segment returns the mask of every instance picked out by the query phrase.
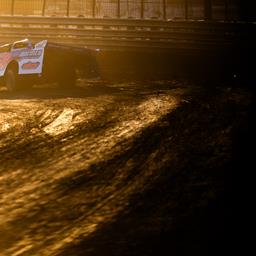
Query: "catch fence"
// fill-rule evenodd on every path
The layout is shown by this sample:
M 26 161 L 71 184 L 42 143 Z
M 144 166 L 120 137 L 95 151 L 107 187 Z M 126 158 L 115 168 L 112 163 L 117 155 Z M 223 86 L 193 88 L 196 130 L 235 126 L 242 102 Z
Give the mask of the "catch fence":
M 176 20 L 183 19 L 202 20 L 202 19 L 225 20 L 239 20 L 239 8 L 237 0 L 171 0 L 0 0 L 0 15 L 16 15 L 41 16 L 73 17 L 100 18 L 113 18 L 146 19 L 160 19 L 167 20 L 172 19 Z M 211 3 L 211 7 L 207 9 L 207 2 Z

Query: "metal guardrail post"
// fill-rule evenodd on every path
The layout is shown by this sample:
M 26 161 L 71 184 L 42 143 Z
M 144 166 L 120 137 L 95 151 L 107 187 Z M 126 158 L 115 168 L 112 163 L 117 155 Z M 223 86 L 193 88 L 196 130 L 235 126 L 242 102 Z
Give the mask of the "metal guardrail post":
M 229 3 L 228 5 L 228 0 L 225 0 L 225 20 L 228 20 L 229 19 L 228 15 L 229 17 L 228 11 Z
M 121 0 L 117 0 L 117 16 L 119 19 L 121 15 L 120 14 L 121 9 L 119 8 L 121 8 L 120 1 Z
M 70 0 L 67 0 L 67 7 L 66 16 L 69 17 L 70 7 Z
M 163 8 L 163 19 L 166 20 L 166 9 L 167 5 L 166 4 L 166 0 L 163 0 L 163 4 L 162 2 Z
M 42 12 L 42 16 L 46 16 L 45 15 L 46 1 L 47 0 L 43 0 Z
M 140 18 L 143 19 L 144 19 L 144 0 L 141 0 L 141 9 Z
M 212 18 L 212 1 L 210 0 L 204 0 L 204 19 L 207 20 L 211 20 Z
M 96 12 L 96 0 L 92 0 L 92 16 L 94 19 Z
M 14 15 L 14 12 L 15 0 L 12 0 L 11 5 L 11 15 Z
M 185 19 L 188 20 L 188 0 L 185 0 Z

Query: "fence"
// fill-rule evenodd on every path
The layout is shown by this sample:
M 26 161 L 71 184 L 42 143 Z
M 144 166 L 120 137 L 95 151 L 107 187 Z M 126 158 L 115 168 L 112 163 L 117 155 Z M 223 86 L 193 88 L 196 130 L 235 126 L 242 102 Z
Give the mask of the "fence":
M 237 0 L 210 0 L 211 4 L 208 15 L 205 8 L 205 0 L 0 0 L 0 15 L 16 15 L 49 16 L 58 16 L 62 17 L 66 16 L 73 17 L 86 17 L 109 18 L 123 18 L 152 19 L 191 19 L 196 20 L 205 19 L 206 14 L 211 18 L 217 20 L 235 20 L 239 19 L 239 9 Z

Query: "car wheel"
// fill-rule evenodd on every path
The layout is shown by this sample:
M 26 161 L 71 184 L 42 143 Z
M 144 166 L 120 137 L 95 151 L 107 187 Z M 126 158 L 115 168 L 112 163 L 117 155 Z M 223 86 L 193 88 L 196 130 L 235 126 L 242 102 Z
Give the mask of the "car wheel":
M 75 86 L 76 82 L 76 72 L 75 68 L 71 68 L 69 69 L 64 71 L 60 74 L 59 75 L 58 83 L 60 87 L 65 88 L 69 88 Z
M 8 91 L 12 92 L 16 90 L 17 90 L 17 73 L 14 69 L 10 68 L 8 68 L 5 74 L 5 79 L 4 77 L 5 83 L 5 85 Z

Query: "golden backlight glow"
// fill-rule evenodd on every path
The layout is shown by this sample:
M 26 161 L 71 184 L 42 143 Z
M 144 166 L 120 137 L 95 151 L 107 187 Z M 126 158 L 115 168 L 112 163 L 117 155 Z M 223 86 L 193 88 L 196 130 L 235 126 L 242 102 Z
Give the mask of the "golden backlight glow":
M 103 0 L 105 1 L 97 0 L 0 0 L 0 14 L 11 14 L 12 11 L 14 15 L 37 15 L 56 16 L 82 16 L 89 17 L 93 16 L 102 17 L 127 17 L 140 18 L 142 15 L 146 18 L 163 18 L 165 11 L 170 18 L 175 17 L 180 17 L 184 16 L 184 1 L 176 0 L 171 1 L 147 0 L 142 1 L 126 0 Z M 196 14 L 202 16 L 202 7 L 199 11 L 199 3 L 195 2 L 196 8 Z
M 67 245 L 75 243 L 82 237 L 86 237 L 96 231 L 99 225 L 113 220 L 117 214 L 125 208 L 131 195 L 141 187 L 145 186 L 157 166 L 150 164 L 156 152 L 152 152 L 145 164 L 149 165 L 144 172 L 138 174 L 135 182 L 125 184 L 126 179 L 136 163 L 131 160 L 119 167 L 113 177 L 106 180 L 104 187 L 97 182 L 70 191 L 66 194 L 65 189 L 80 176 L 94 177 L 101 176 L 101 169 L 94 171 L 91 167 L 109 161 L 120 153 L 124 148 L 128 149 L 132 146 L 133 140 L 149 127 L 160 120 L 163 116 L 177 108 L 185 91 L 183 90 L 172 92 L 164 91 L 160 94 L 133 91 L 133 85 L 127 86 L 121 84 L 111 88 L 105 87 L 95 91 L 85 86 L 84 97 L 79 90 L 79 97 L 66 97 L 58 99 L 39 99 L 34 96 L 30 99 L 0 99 L 0 135 L 4 136 L 0 141 L 0 147 L 3 154 L 13 160 L 1 165 L 0 170 L 0 226 L 5 234 L 0 236 L 0 246 L 1 256 L 44 255 L 56 255 L 64 249 Z M 25 155 L 21 158 L 15 158 L 15 149 L 19 155 L 24 151 Z M 124 95 L 122 97 L 115 95 L 118 91 Z M 32 148 L 24 145 L 31 142 Z M 9 152 L 5 152 L 9 148 L 14 148 Z
M 201 216 L 218 207 L 216 202 L 235 164 L 231 164 L 227 173 L 225 169 L 229 164 L 237 146 L 232 140 L 235 133 L 239 134 L 242 121 L 250 116 L 246 112 L 253 97 L 248 97 L 249 92 L 237 85 L 246 77 L 244 84 L 255 74 L 249 60 L 255 48 L 255 41 L 248 40 L 248 31 L 255 31 L 254 24 L 237 22 L 240 14 L 236 1 L 125 0 L 0 0 L 0 113 L 0 256 L 105 256 L 106 245 L 117 255 L 161 255 L 162 240 L 171 252 L 195 250 L 208 253 L 205 247 L 216 242 L 215 235 L 221 233 L 215 226 L 208 242 L 204 236 L 207 228 L 216 225 L 220 227 L 226 221 L 226 217 L 219 222 L 210 218 L 200 220 Z M 216 217 L 223 213 L 221 208 Z
M 120 17 L 127 18 L 168 19 L 182 19 L 186 18 L 193 19 L 203 19 L 205 15 L 202 0 L 193 1 L 175 0 L 170 1 L 154 0 L 140 0 L 136 1 L 132 0 L 103 0 L 105 1 L 97 0 L 0 0 L 0 15 L 8 15 L 12 14 L 17 15 L 34 15 L 39 16 L 43 15 L 50 16 L 97 17 L 116 18 Z M 212 7 L 214 14 L 211 18 L 218 19 L 225 19 L 227 14 L 229 19 L 237 18 L 239 16 L 238 5 L 237 1 L 226 1 L 212 1 Z

